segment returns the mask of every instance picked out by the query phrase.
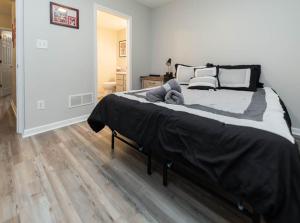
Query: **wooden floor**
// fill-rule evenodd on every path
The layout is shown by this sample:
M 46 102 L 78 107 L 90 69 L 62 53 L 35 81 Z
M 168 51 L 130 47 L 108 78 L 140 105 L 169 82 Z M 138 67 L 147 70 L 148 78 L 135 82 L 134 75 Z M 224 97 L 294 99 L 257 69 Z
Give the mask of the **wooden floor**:
M 9 97 L 0 99 L 0 223 L 16 222 L 33 223 L 64 222 L 70 223 L 83 222 L 89 223 L 96 222 L 161 222 L 165 223 L 172 222 L 182 222 L 220 223 L 231 222 L 242 223 L 250 221 L 242 217 L 238 213 L 199 188 L 180 177 L 173 174 L 168 189 L 162 186 L 160 165 L 154 163 L 154 172 L 151 177 L 146 174 L 145 158 L 122 143 L 117 142 L 115 152 L 111 153 L 110 144 L 111 134 L 107 129 L 98 134 L 93 133 L 88 127 L 86 123 L 75 125 L 24 139 L 15 134 L 15 120 L 9 105 Z

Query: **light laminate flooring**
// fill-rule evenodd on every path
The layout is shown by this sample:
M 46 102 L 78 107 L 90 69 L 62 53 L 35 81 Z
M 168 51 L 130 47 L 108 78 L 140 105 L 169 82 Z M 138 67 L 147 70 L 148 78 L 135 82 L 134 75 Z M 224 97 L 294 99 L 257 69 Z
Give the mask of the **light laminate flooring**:
M 15 133 L 15 119 L 10 106 L 10 97 L 0 98 L 0 223 L 7 223 L 19 222 L 26 223 L 68 222 L 72 223 L 83 222 L 87 223 L 100 222 L 159 222 L 166 223 L 170 222 L 187 223 L 197 222 L 206 223 L 220 223 L 233 222 L 238 223 L 251 222 L 246 218 L 241 216 L 233 209 L 191 183 L 177 175 L 171 173 L 169 187 L 162 187 L 161 166 L 155 163 L 152 176 L 146 175 L 145 157 L 117 140 L 114 154 L 110 150 L 111 131 L 105 130 L 98 134 L 93 133 L 86 123 L 79 124 L 34 136 L 24 139 Z

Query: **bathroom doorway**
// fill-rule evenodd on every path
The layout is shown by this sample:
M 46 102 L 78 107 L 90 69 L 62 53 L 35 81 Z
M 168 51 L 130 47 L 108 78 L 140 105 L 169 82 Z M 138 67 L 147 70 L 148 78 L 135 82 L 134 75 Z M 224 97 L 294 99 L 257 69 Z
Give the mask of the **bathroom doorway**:
M 97 58 L 96 65 L 97 63 L 97 77 L 96 94 L 98 101 L 107 95 L 116 92 L 121 92 L 131 90 L 131 65 L 130 61 L 131 51 L 131 17 L 109 9 L 98 6 L 96 12 L 96 26 Z

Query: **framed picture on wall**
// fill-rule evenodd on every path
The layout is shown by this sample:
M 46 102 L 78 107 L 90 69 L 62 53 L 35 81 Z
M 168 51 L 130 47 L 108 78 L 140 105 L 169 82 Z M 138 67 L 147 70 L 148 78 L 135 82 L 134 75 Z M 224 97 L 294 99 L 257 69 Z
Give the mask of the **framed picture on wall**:
M 127 55 L 127 47 L 126 40 L 122 40 L 124 41 L 120 41 L 119 44 L 119 57 L 126 57 Z
M 77 9 L 66 6 L 52 2 L 50 2 L 50 23 L 56 25 L 68 27 L 72 28 L 79 29 L 79 10 Z

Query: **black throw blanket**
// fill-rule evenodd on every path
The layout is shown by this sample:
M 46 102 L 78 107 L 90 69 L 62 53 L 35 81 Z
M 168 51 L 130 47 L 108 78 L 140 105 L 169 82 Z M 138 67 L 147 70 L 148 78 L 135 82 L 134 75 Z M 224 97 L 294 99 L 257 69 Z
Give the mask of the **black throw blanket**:
M 258 214 L 262 214 L 269 223 L 300 223 L 300 158 L 297 145 L 280 136 L 261 130 L 249 127 L 230 125 L 214 120 L 183 112 L 175 111 L 150 103 L 143 103 L 114 95 L 108 95 L 96 107 L 89 118 L 88 123 L 95 132 L 99 132 L 107 125 L 112 129 L 142 145 L 146 151 L 150 150 L 155 153 L 162 154 L 173 159 L 178 157 L 186 159 L 189 163 L 205 172 L 212 180 L 220 185 L 228 192 L 250 203 Z

